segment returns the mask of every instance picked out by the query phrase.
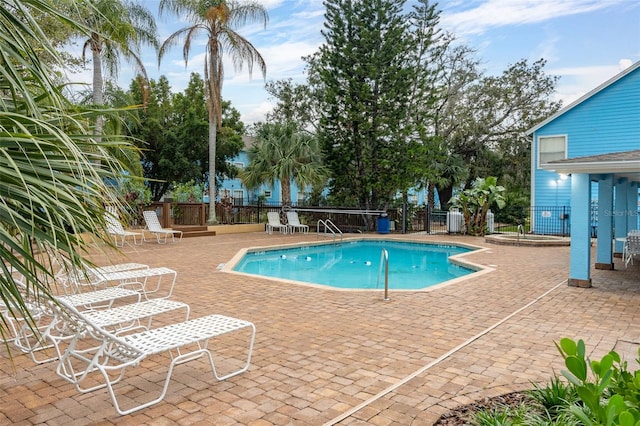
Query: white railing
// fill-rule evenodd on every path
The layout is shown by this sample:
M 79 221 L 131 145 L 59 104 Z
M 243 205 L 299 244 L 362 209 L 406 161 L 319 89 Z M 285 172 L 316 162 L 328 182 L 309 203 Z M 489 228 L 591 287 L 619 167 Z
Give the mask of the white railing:
M 317 223 L 317 235 L 321 235 L 320 230 L 320 226 L 323 225 L 323 232 L 326 237 L 328 232 L 332 234 L 334 243 L 338 234 L 340 238 L 340 242 L 342 242 L 343 232 L 329 219 L 324 220 L 320 219 Z

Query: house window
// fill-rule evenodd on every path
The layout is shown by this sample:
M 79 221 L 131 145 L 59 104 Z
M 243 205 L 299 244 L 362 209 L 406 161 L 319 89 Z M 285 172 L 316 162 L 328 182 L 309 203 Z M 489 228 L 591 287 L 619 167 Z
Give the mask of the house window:
M 242 190 L 234 190 L 233 193 L 233 201 L 235 206 L 240 206 L 244 205 L 244 194 Z
M 566 136 L 545 136 L 543 137 L 539 137 L 539 164 L 545 164 L 557 160 L 562 160 L 567 158 L 567 140 Z
M 265 190 L 264 192 L 264 196 L 267 198 L 271 198 L 272 196 L 272 191 L 268 190 Z
M 243 162 L 234 162 L 233 164 L 236 168 L 240 169 L 244 169 L 245 166 Z

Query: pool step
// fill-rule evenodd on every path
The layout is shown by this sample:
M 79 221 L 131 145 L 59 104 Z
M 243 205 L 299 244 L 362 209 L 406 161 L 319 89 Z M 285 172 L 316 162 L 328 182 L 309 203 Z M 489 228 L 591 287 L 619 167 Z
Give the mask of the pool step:
M 208 226 L 188 225 L 173 225 L 171 229 L 182 231 L 183 233 L 183 238 L 195 237 L 206 236 L 215 236 L 217 232 L 208 230 Z

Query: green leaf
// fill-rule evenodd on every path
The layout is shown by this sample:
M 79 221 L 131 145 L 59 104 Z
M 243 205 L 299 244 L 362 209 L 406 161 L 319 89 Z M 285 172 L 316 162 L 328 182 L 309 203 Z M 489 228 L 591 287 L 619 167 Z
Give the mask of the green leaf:
M 592 370 L 596 376 L 600 376 L 601 374 L 601 363 L 598 361 L 591 361 L 590 365 Z
M 582 384 L 582 382 L 572 374 L 566 370 L 563 370 L 562 373 L 563 376 L 569 380 L 573 385 L 577 386 L 581 386 Z
M 578 342 L 577 347 L 577 355 L 582 358 L 586 357 L 585 356 L 586 350 L 584 341 L 581 338 Z
M 610 370 L 613 365 L 614 359 L 612 355 L 611 354 L 607 354 L 601 359 L 600 363 L 601 371 L 605 371 Z
M 599 394 L 603 394 L 605 390 L 609 385 L 611 381 L 612 371 L 608 370 L 602 377 L 600 381 L 598 386 L 598 390 Z
M 597 412 L 599 405 L 599 400 L 598 395 L 591 390 L 584 386 L 580 386 L 575 388 L 578 395 L 582 400 L 588 408 L 594 412 Z
M 609 354 L 613 359 L 616 363 L 620 363 L 621 361 L 620 355 L 616 352 L 612 350 L 612 351 L 609 352 Z
M 565 358 L 565 364 L 571 373 L 577 377 L 580 380 L 584 382 L 587 377 L 587 369 L 585 360 L 572 355 Z
M 574 405 L 573 404 L 570 408 L 570 412 L 577 418 L 586 426 L 594 426 L 595 424 L 590 418 L 584 411 L 584 409 L 578 406 Z
M 625 410 L 626 406 L 624 400 L 621 396 L 616 394 L 611 397 L 608 402 L 606 410 L 606 424 L 612 424 L 617 415 Z
M 636 423 L 633 415 L 627 411 L 624 411 L 619 415 L 618 420 L 618 424 L 621 426 L 634 426 Z
M 560 342 L 560 348 L 563 353 L 567 355 L 576 355 L 577 353 L 577 347 L 576 343 L 572 340 L 568 338 L 562 338 Z

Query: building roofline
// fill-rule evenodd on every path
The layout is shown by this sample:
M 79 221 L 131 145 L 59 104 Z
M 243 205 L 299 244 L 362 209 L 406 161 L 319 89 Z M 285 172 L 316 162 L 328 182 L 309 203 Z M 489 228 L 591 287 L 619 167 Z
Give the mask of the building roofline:
M 558 117 L 564 114 L 602 90 L 616 82 L 640 67 L 640 61 L 638 61 L 633 64 L 624 70 L 603 83 L 563 108 L 535 126 L 525 132 L 527 136 L 531 135 L 536 131 Z

